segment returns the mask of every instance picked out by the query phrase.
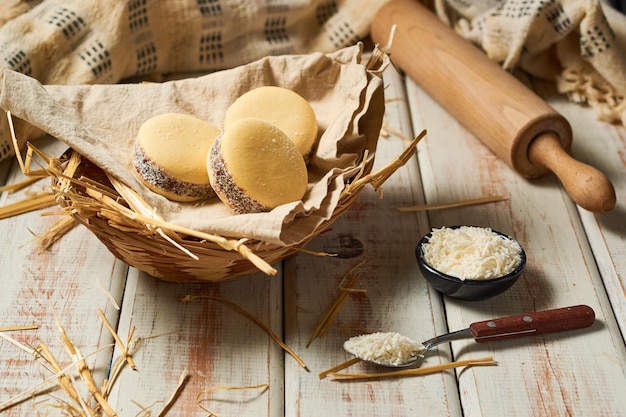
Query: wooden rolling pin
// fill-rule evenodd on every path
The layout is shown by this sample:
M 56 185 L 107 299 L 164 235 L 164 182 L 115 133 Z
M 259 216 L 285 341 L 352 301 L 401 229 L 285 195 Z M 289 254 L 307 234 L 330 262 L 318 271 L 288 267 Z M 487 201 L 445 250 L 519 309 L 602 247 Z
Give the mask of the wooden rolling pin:
M 614 188 L 609 179 L 599 170 L 573 159 L 569 154 L 572 138 L 571 128 L 567 120 L 517 79 L 488 58 L 486 54 L 456 33 L 416 0 L 392 0 L 384 5 L 376 14 L 371 30 L 372 39 L 379 45 L 387 45 L 395 24 L 395 31 L 388 51 L 391 59 L 454 117 L 517 172 L 527 178 L 536 178 L 551 171 L 555 173 L 572 199 L 580 206 L 592 212 L 607 212 L 615 206 L 616 200 Z

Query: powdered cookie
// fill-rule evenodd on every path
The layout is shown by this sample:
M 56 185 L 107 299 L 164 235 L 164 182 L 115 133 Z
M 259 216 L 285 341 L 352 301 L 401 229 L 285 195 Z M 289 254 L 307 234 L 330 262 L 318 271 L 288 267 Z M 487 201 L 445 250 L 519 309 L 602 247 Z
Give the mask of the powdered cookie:
M 247 118 L 234 121 L 214 142 L 207 162 L 210 182 L 218 197 L 228 206 L 237 213 L 248 213 L 269 211 L 277 206 L 302 199 L 306 191 L 308 176 L 306 165 L 303 158 L 290 138 L 278 128 L 270 123 L 261 119 Z
M 224 128 L 227 129 L 236 120 L 250 117 L 263 119 L 278 127 L 295 143 L 298 150 L 303 157 L 307 158 L 317 139 L 318 127 L 316 115 L 308 102 L 298 94 L 288 89 L 274 86 L 264 86 L 252 90 L 239 97 L 227 110 L 224 121 Z
M 150 118 L 140 128 L 134 145 L 133 165 L 135 170 L 142 182 L 155 192 L 175 201 L 194 201 L 214 197 L 215 194 L 210 185 L 206 165 L 206 159 L 211 146 L 220 132 L 218 128 L 207 122 L 198 118 L 183 114 L 167 113 Z

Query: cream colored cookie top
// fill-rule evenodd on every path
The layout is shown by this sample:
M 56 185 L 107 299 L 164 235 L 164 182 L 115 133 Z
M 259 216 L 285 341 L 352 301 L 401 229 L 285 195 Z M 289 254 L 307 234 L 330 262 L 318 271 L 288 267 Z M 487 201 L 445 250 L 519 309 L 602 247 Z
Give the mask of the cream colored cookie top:
M 219 129 L 208 122 L 191 115 L 171 113 L 166 113 L 150 118 L 140 127 L 137 137 L 138 144 L 148 158 L 155 164 L 176 180 L 198 184 L 208 183 L 208 174 L 206 170 L 206 159 L 211 146 L 215 139 L 220 133 Z
M 224 132 L 219 141 L 221 158 L 234 183 L 243 193 L 269 208 L 273 208 L 286 203 L 301 200 L 305 193 L 308 179 L 307 167 L 302 156 L 298 151 L 294 143 L 277 127 L 261 119 L 247 118 L 233 122 Z
M 226 129 L 236 120 L 250 117 L 263 119 L 275 125 L 291 138 L 296 145 L 300 154 L 306 157 L 310 152 L 317 139 L 318 125 L 315 113 L 309 103 L 300 95 L 288 89 L 274 86 L 264 86 L 249 91 L 238 98 L 227 110 L 224 121 L 224 129 Z

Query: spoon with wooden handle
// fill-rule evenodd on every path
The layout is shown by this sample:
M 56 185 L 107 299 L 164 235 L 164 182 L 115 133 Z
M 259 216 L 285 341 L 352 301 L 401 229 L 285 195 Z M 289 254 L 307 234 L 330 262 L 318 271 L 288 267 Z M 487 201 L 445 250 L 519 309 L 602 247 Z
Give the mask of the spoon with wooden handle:
M 616 202 L 615 190 L 609 179 L 599 170 L 576 160 L 569 155 L 572 138 L 571 126 L 565 118 L 517 79 L 491 60 L 484 53 L 439 20 L 437 16 L 415 0 L 391 0 L 378 10 L 371 28 L 372 39 L 378 44 L 385 45 L 393 32 L 388 52 L 391 59 L 454 117 L 518 173 L 527 178 L 535 178 L 552 171 L 557 176 L 572 199 L 580 206 L 592 212 L 605 212 L 613 209 Z
M 595 312 L 591 307 L 584 305 L 566 307 L 515 315 L 476 322 L 472 323 L 468 328 L 454 332 L 440 335 L 419 344 L 414 341 L 411 354 L 403 355 L 404 360 L 397 360 L 395 349 L 401 349 L 392 342 L 382 340 L 379 336 L 376 343 L 372 343 L 371 349 L 363 349 L 364 343 L 354 344 L 349 343 L 350 339 L 344 343 L 344 348 L 350 353 L 362 360 L 389 367 L 405 367 L 420 364 L 426 351 L 442 343 L 472 338 L 478 343 L 503 340 L 590 327 L 595 322 Z M 379 352 L 388 350 L 384 356 L 378 357 Z

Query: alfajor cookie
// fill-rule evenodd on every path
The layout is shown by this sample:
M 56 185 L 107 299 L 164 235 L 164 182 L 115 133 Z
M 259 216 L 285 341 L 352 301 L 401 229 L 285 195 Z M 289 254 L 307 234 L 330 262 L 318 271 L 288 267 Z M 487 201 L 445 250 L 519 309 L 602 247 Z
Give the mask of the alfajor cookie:
M 306 164 L 304 159 L 288 136 L 279 128 L 264 120 L 252 118 L 245 118 L 232 122 L 213 143 L 207 162 L 210 183 L 219 198 L 236 213 L 246 213 L 265 212 L 284 204 L 302 199 L 306 191 L 308 176 Z
M 301 155 L 307 159 L 317 140 L 318 128 L 318 122 L 314 111 L 310 104 L 303 97 L 291 90 L 275 86 L 264 86 L 249 91 L 237 98 L 229 107 L 225 115 L 223 128 L 226 129 L 237 120 L 248 117 L 263 119 L 278 127 L 294 142 Z
M 135 141 L 132 161 L 137 175 L 145 185 L 155 192 L 160 194 L 171 200 L 184 202 L 212 198 L 215 194 L 210 185 L 206 165 L 206 159 L 212 144 L 220 132 L 218 128 L 199 118 L 185 114 L 165 113 L 151 118 L 142 124 L 139 130 Z

